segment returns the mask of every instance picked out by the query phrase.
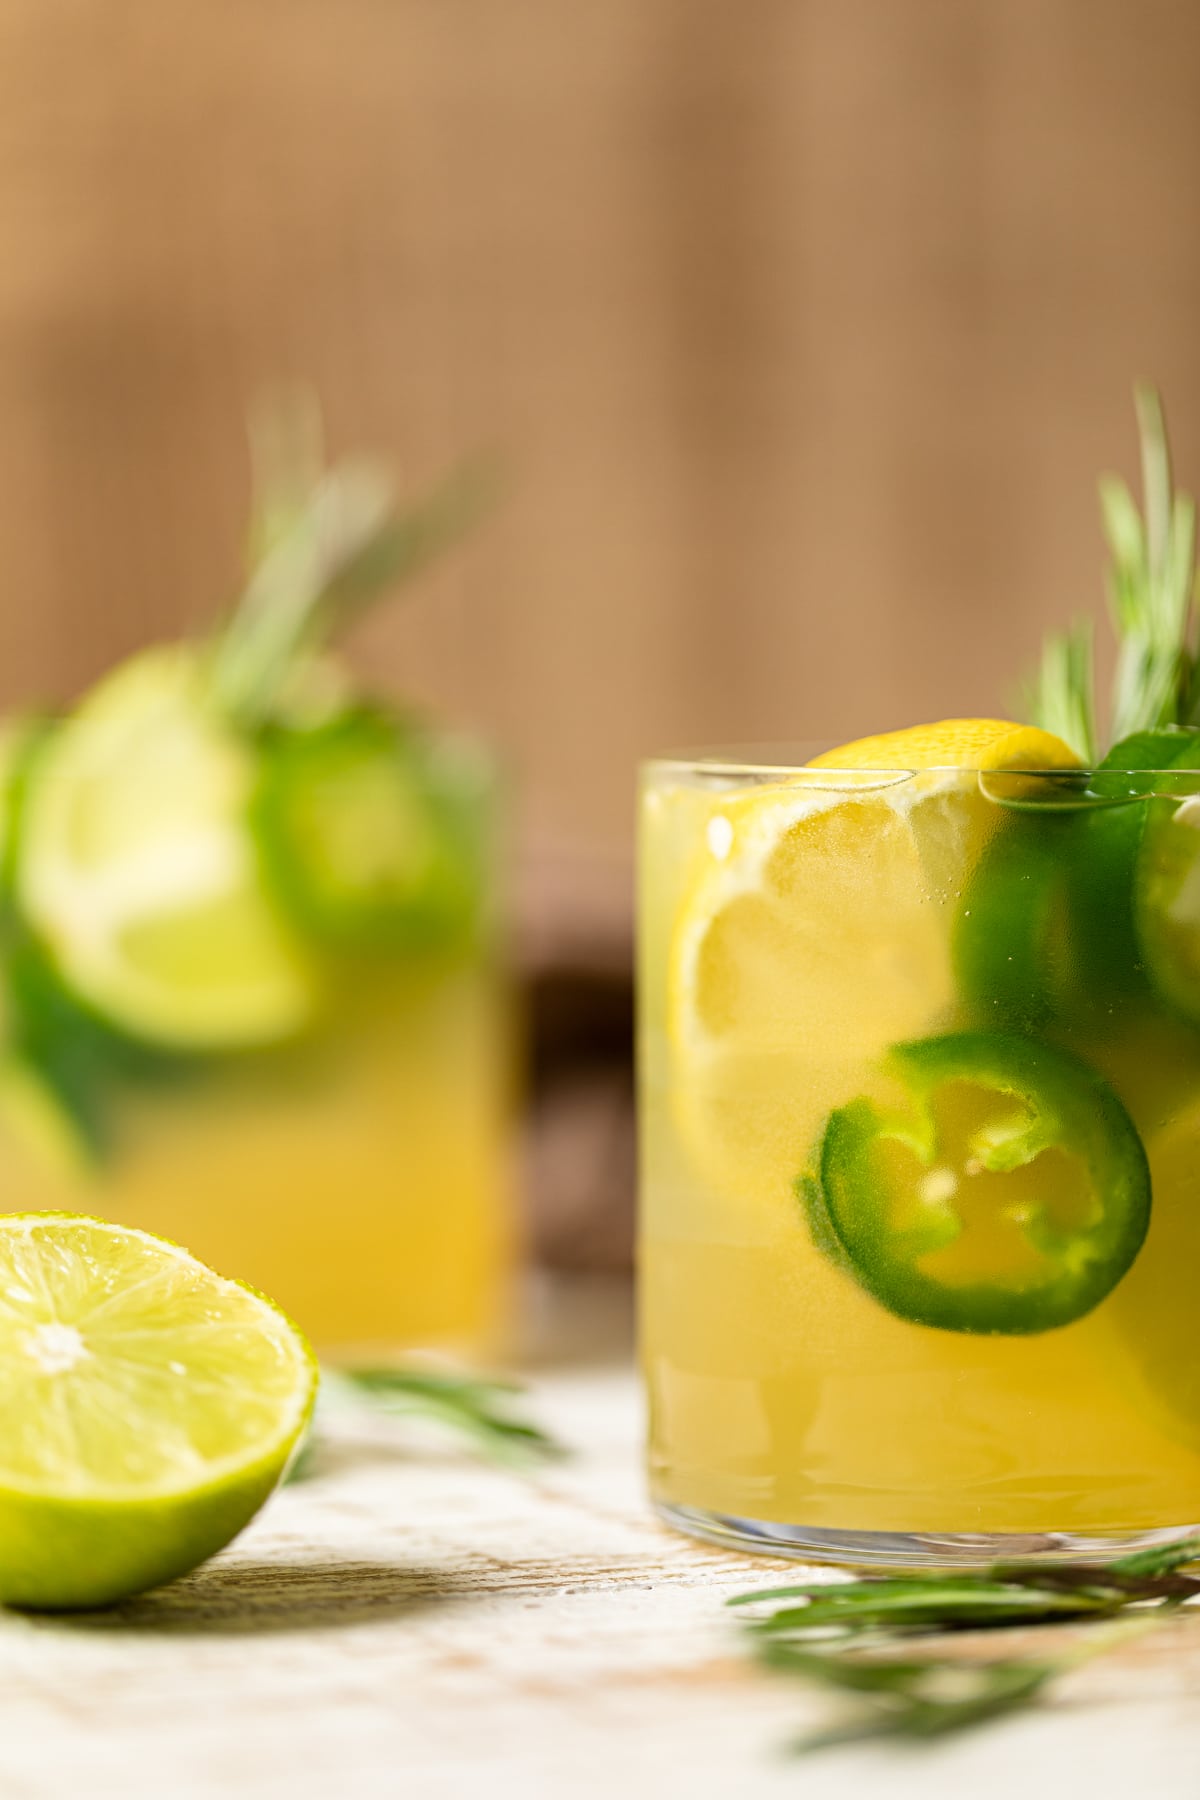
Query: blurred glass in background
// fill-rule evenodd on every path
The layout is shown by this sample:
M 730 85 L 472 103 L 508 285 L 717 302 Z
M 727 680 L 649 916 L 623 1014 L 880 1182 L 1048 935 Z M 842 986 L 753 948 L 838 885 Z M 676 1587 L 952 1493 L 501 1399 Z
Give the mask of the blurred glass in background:
M 4 740 L 0 971 L 6 1025 L 0 1063 L 0 1180 L 22 1207 L 81 1211 L 162 1233 L 274 1296 L 322 1346 L 423 1343 L 481 1348 L 495 1340 L 505 1306 L 512 1240 L 509 1146 L 514 1079 L 498 942 L 499 868 L 494 770 L 477 745 L 368 690 L 335 652 L 340 628 L 472 522 L 477 485 L 459 476 L 402 512 L 382 467 L 361 459 L 323 468 L 314 407 L 295 397 L 262 418 L 247 585 L 229 616 L 202 637 L 145 649 L 115 665 L 65 716 L 15 716 Z

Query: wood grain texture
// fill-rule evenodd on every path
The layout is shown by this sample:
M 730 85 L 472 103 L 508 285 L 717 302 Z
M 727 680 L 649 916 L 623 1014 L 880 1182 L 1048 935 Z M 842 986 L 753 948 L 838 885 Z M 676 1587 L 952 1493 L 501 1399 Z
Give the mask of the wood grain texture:
M 631 1374 L 617 1369 L 543 1376 L 532 1399 L 540 1417 L 581 1449 L 576 1460 L 530 1482 L 402 1443 L 388 1424 L 341 1420 L 314 1479 L 284 1491 L 236 1546 L 188 1579 L 110 1612 L 62 1620 L 0 1616 L 0 1789 L 7 1800 L 60 1800 L 76 1792 L 141 1800 L 329 1800 L 329 1796 L 471 1800 L 476 1796 L 688 1796 L 841 1800 L 885 1790 L 891 1800 L 1007 1800 L 1010 1795 L 1193 1800 L 1200 1783 L 1200 1620 L 1188 1617 L 1084 1670 L 1062 1685 L 1053 1704 L 959 1743 L 917 1753 L 854 1750 L 797 1767 L 779 1755 L 790 1735 L 822 1716 L 825 1703 L 792 1683 L 758 1675 L 744 1658 L 724 1598 L 796 1567 L 709 1551 L 657 1527 L 644 1504 L 637 1452 L 638 1402 Z
M 248 393 L 272 376 L 309 376 L 325 395 L 334 443 L 390 447 L 415 481 L 475 442 L 501 447 L 513 471 L 507 510 L 417 601 L 368 629 L 362 649 L 396 683 L 495 734 L 522 778 L 531 835 L 617 854 L 628 844 L 631 763 L 644 751 L 685 743 L 848 735 L 924 716 L 996 709 L 1045 627 L 1099 601 L 1094 472 L 1134 462 L 1129 382 L 1146 373 L 1169 391 L 1185 474 L 1200 482 L 1200 256 L 1195 199 L 1200 160 L 1200 12 L 1183 0 L 611 0 L 584 7 L 540 0 L 217 0 L 192 8 L 168 0 L 9 0 L 0 17 L 0 701 L 68 691 L 147 636 L 203 618 L 234 586 L 246 480 L 240 416 Z

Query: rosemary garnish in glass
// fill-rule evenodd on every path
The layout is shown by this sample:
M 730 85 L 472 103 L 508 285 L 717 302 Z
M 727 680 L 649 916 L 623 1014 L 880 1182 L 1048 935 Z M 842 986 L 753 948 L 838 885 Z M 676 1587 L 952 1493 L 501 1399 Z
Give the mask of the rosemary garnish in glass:
M 1143 505 L 1141 513 L 1125 481 L 1107 474 L 1098 483 L 1102 522 L 1110 557 L 1106 583 L 1117 652 L 1106 740 L 1103 744 L 1097 723 L 1092 624 L 1087 618 L 1046 639 L 1039 669 L 1023 688 L 1023 714 L 1029 721 L 1062 737 L 1087 765 L 1093 764 L 1105 747 L 1139 732 L 1200 725 L 1200 652 L 1196 603 L 1196 505 L 1191 496 L 1175 490 L 1165 421 L 1159 395 L 1151 388 L 1139 385 L 1134 391 L 1141 446 Z

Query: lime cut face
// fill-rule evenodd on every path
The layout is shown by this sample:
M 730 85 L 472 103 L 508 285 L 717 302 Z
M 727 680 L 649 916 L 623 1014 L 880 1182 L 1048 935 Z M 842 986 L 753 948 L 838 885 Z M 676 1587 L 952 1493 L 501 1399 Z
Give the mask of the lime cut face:
M 279 1480 L 311 1410 L 317 1378 L 313 1356 L 303 1338 L 272 1303 L 248 1288 L 217 1276 L 178 1247 L 143 1232 L 73 1215 L 33 1214 L 0 1218 L 0 1601 L 33 1607 L 66 1608 L 104 1604 L 186 1572 L 225 1544 L 248 1522 Z
M 148 653 L 117 671 L 56 731 L 40 757 L 25 805 L 18 882 L 20 904 L 48 947 L 65 982 L 84 1003 L 131 1035 L 173 1048 L 204 1051 L 271 1042 L 290 1035 L 307 1022 L 313 999 L 310 971 L 264 889 L 246 816 L 254 778 L 252 752 L 212 713 L 195 651 L 173 647 Z

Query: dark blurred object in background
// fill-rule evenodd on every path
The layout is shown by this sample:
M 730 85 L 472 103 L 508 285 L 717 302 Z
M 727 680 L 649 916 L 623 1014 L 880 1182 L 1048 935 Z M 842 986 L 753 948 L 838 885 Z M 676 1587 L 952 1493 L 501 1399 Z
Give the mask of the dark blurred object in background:
M 633 1008 L 630 871 L 617 862 L 560 854 L 532 861 L 526 871 L 518 950 L 529 1056 L 526 1178 L 534 1259 L 555 1269 L 621 1272 L 631 1269 L 636 1168 L 632 1066 Z

